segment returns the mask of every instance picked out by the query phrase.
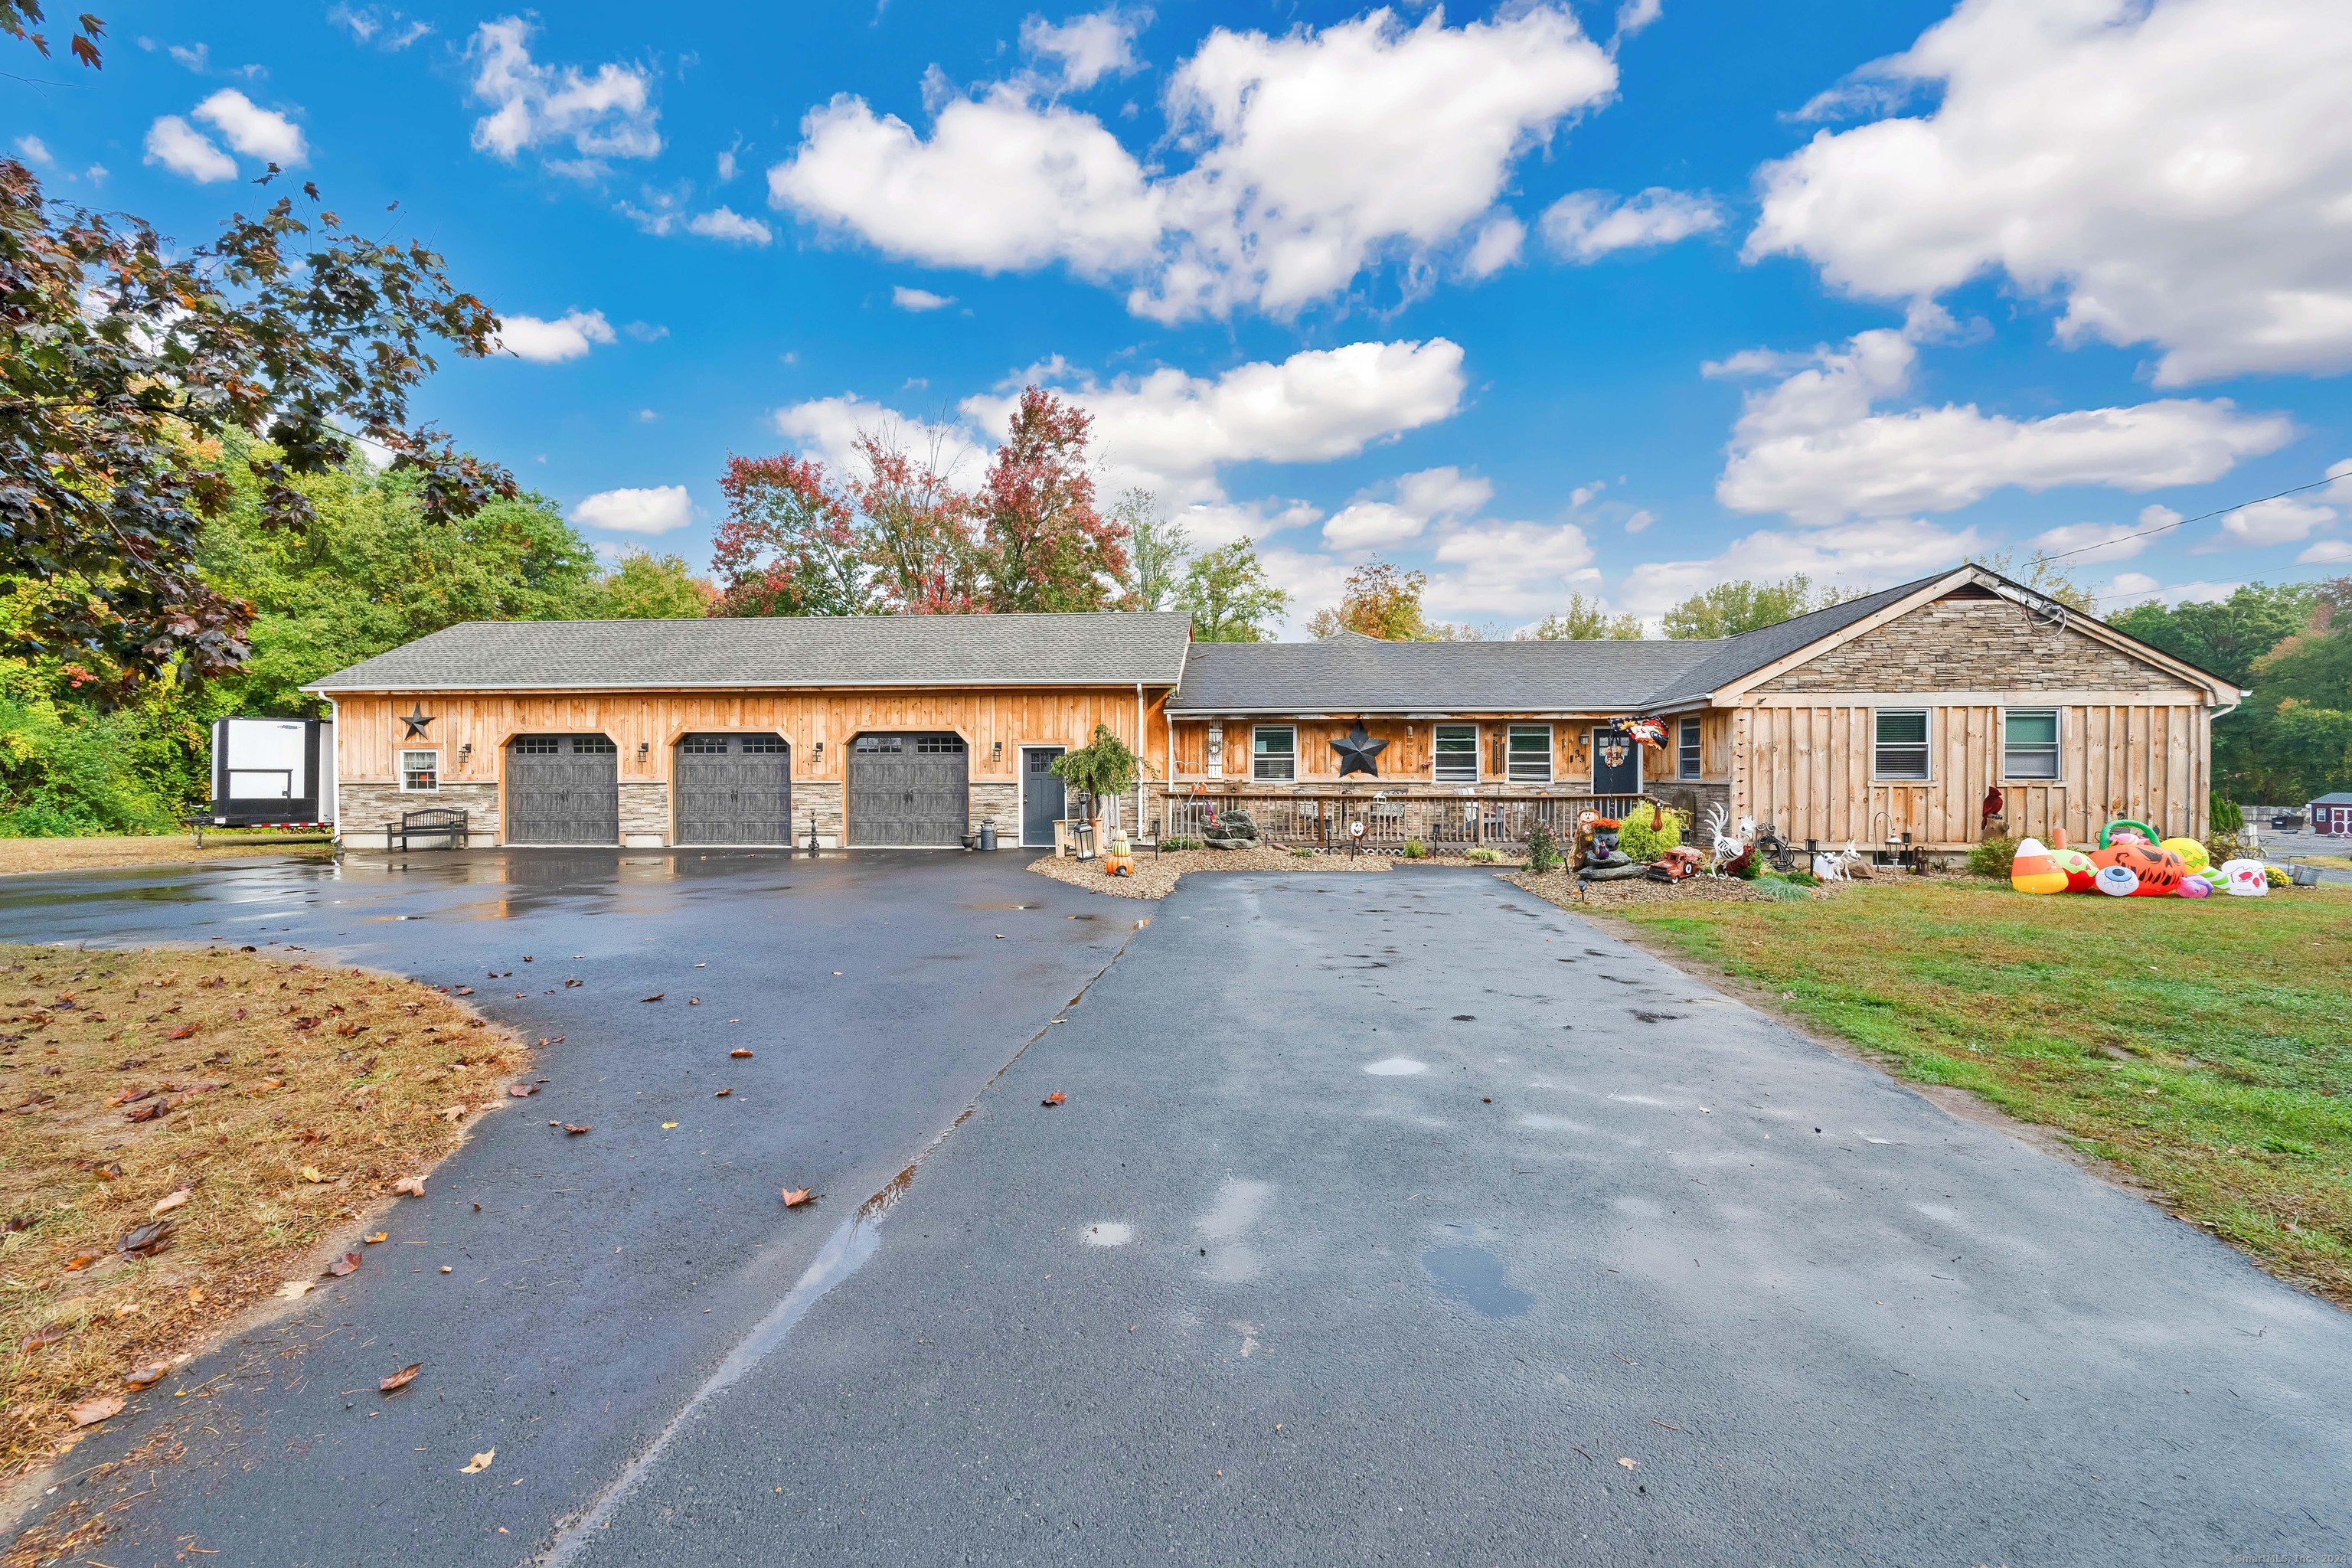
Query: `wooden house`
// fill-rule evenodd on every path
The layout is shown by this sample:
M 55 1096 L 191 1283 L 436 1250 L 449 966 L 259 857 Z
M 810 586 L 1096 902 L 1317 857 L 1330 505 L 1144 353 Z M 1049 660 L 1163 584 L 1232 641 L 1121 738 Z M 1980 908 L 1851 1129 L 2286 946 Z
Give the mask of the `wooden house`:
M 1049 763 L 1105 724 L 1145 758 L 1150 774 L 1128 808 L 1143 823 L 1182 833 L 1211 811 L 1244 804 L 1286 839 L 1342 843 L 1360 823 L 1375 838 L 1515 839 L 1536 819 L 1563 826 L 1582 808 L 1617 814 L 1641 798 L 1770 824 L 1791 841 L 1958 853 L 1992 831 L 2085 840 L 2116 816 L 2198 837 L 2206 832 L 2211 720 L 2241 699 L 2234 687 L 1985 569 L 1968 565 L 1738 637 L 1712 640 L 1391 643 L 1350 634 L 1307 643 L 1192 644 L 1182 615 L 1142 614 L 566 623 L 471 623 L 424 638 L 314 684 L 337 708 L 341 824 L 356 843 L 417 805 L 462 805 L 485 844 L 952 846 L 992 821 L 1003 845 L 1045 844 L 1066 803 Z M 1615 721 L 1657 720 L 1663 745 L 1635 743 Z

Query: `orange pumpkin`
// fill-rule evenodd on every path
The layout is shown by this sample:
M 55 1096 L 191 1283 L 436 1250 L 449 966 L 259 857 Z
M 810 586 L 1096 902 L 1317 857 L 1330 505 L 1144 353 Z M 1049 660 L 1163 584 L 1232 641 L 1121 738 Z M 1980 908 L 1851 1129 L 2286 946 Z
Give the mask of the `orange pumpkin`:
M 2176 895 L 2187 869 L 2181 856 L 2154 845 L 2132 839 L 2119 839 L 2108 847 L 2092 853 L 2090 858 L 2095 868 L 2119 864 L 2132 870 L 2139 879 L 2134 896 L 2153 897 Z

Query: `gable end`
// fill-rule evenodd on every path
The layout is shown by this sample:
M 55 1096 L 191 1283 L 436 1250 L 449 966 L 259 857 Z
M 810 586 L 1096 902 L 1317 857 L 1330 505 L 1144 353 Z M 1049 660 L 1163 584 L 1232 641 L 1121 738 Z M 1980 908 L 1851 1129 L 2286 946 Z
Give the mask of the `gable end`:
M 1979 690 L 2112 690 L 2167 694 L 2183 701 L 2202 696 L 2205 689 L 2069 626 L 2046 626 L 2022 605 L 2008 598 L 1964 587 L 1907 612 L 1853 639 L 1830 647 L 1755 689 L 1759 692 Z

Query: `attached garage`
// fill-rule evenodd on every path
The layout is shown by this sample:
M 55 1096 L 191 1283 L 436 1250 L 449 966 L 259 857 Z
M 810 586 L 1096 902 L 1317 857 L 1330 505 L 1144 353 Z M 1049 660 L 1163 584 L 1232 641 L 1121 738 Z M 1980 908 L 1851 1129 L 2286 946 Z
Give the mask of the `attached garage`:
M 677 743 L 672 769 L 676 843 L 688 846 L 781 846 L 792 843 L 791 747 L 782 736 L 772 733 L 707 733 L 686 735 Z
M 967 830 L 969 815 L 969 755 L 963 740 L 954 733 L 884 733 L 857 735 L 849 759 L 848 833 L 852 847 L 958 847 Z
M 619 844 L 619 757 L 616 743 L 603 734 L 517 735 L 507 746 L 506 791 L 507 842 L 539 846 L 587 845 L 609 847 Z

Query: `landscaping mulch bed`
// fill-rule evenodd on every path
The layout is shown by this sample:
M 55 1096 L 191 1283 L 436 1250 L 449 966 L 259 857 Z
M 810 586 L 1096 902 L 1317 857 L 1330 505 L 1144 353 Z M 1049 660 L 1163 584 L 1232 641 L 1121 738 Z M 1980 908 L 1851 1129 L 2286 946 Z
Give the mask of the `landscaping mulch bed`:
M 1588 899 L 1580 896 L 1575 873 L 1563 869 L 1540 874 L 1520 869 L 1504 872 L 1504 879 L 1559 906 L 1572 910 L 1582 908 L 1607 909 L 1655 904 L 1760 901 L 1775 901 L 1774 896 L 1751 883 L 1730 878 L 1692 878 L 1677 883 L 1659 883 L 1643 879 L 1591 883 Z
M 1105 876 L 1100 861 L 1042 856 L 1032 861 L 1028 869 L 1091 891 L 1131 899 L 1158 900 L 1172 890 L 1181 877 L 1193 871 L 1384 871 L 1391 868 L 1392 859 L 1381 856 L 1315 853 L 1302 858 L 1284 849 L 1231 850 L 1202 849 L 1137 854 L 1133 877 Z
M 177 863 L 204 862 L 242 858 L 258 855 L 279 855 L 326 858 L 333 847 L 321 836 L 228 837 L 210 834 L 200 849 L 189 834 L 156 837 L 103 837 L 45 838 L 0 838 L 0 876 Z
M 521 1043 L 451 995 L 400 979 L 222 948 L 118 952 L 0 946 L 0 1478 L 21 1474 L 70 1450 L 82 1431 L 142 1400 L 172 1399 L 175 1368 L 261 1301 L 339 1282 L 320 1268 L 356 1254 L 362 1277 L 371 1260 L 368 1216 L 392 1200 L 394 1181 L 422 1176 L 465 1139 L 467 1124 L 490 1107 L 509 1104 L 529 1057 Z

